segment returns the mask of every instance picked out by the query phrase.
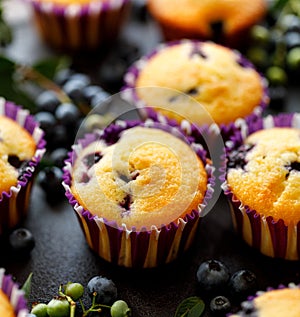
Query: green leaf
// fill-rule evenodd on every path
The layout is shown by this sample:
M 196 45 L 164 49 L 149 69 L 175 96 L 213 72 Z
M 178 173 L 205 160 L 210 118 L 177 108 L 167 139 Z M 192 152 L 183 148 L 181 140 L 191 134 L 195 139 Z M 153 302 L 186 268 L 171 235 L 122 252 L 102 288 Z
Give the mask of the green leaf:
M 31 272 L 27 278 L 21 289 L 23 290 L 26 298 L 29 299 L 31 291 L 31 282 L 33 273 Z
M 271 7 L 271 10 L 274 11 L 282 10 L 286 5 L 289 1 L 290 0 L 278 0 L 274 1 L 274 2 Z
M 71 61 L 69 57 L 63 56 L 61 57 L 54 57 L 39 61 L 33 65 L 32 64 L 32 68 L 39 72 L 41 74 L 49 79 L 53 79 L 57 71 L 61 70 L 61 69 L 70 67 L 71 63 Z
M 21 87 L 20 83 L 16 79 L 16 70 L 17 64 L 13 61 L 4 56 L 0 56 L 0 96 L 4 97 L 4 98 L 32 111 L 35 109 L 35 105 L 32 99 Z
M 174 317 L 200 317 L 204 311 L 205 307 L 205 305 L 202 299 L 196 296 L 195 296 L 184 299 L 184 300 L 179 304 L 176 310 Z

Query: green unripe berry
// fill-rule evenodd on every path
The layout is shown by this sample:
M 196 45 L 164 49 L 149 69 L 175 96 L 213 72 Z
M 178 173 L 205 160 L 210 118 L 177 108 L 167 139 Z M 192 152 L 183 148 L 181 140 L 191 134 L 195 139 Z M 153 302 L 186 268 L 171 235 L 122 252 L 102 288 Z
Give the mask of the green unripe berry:
M 266 74 L 265 74 L 271 85 L 284 85 L 286 84 L 288 79 L 285 71 L 283 68 L 276 66 L 271 66 L 266 70 Z
M 65 287 L 65 294 L 69 296 L 75 301 L 76 301 L 81 297 L 83 296 L 84 292 L 84 286 L 79 283 L 67 283 Z
M 252 40 L 254 44 L 263 45 L 267 45 L 269 42 L 270 38 L 270 34 L 269 30 L 265 27 L 261 25 L 255 25 L 251 28 L 250 35 Z
M 247 52 L 246 53 L 247 58 L 255 65 L 260 68 L 264 68 L 267 67 L 269 59 L 268 55 L 265 49 L 264 49 L 260 47 L 254 46 L 250 48 L 249 48 Z
M 50 317 L 68 317 L 69 315 L 70 307 L 69 303 L 66 299 L 60 298 L 53 298 L 47 305 L 47 312 L 49 316 Z
M 37 316 L 35 317 L 46 317 L 48 316 L 47 309 L 47 304 L 43 303 L 39 303 L 35 305 L 34 305 L 32 309 L 31 308 L 31 313 L 35 315 Z
M 286 57 L 286 61 L 289 68 L 289 69 L 294 70 L 299 70 L 300 68 L 300 47 L 294 47 L 296 48 L 292 48 L 288 53 Z
M 130 313 L 131 311 L 126 302 L 122 300 L 116 300 L 111 307 L 110 312 L 112 317 L 125 317 L 130 316 Z

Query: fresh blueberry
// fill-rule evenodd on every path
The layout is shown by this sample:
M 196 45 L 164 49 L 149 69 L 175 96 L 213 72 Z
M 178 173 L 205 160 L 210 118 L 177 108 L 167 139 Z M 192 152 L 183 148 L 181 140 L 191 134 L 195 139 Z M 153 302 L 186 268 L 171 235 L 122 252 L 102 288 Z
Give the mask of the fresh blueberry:
M 107 101 L 107 100 L 110 96 L 110 94 L 103 90 L 94 95 L 93 97 L 90 104 L 92 108 L 94 108 L 100 106 L 105 102 Z
M 88 104 L 90 105 L 93 98 L 96 95 L 103 92 L 103 90 L 100 86 L 94 85 L 91 85 L 84 87 L 82 90 L 83 101 Z
M 66 125 L 75 125 L 77 121 L 80 117 L 80 112 L 78 108 L 75 104 L 71 103 L 61 103 L 57 108 L 55 112 L 55 117 L 62 123 Z
M 239 270 L 232 275 L 229 282 L 229 291 L 232 297 L 239 300 L 242 299 L 246 299 L 247 296 L 253 294 L 257 289 L 257 280 L 256 276 L 252 271 L 248 270 Z
M 73 139 L 74 136 L 69 134 L 76 132 L 72 129 L 67 129 L 66 125 L 61 124 L 57 124 L 52 130 L 47 139 L 47 146 L 48 150 L 54 150 L 57 148 L 64 147 L 68 148 L 71 144 L 74 138 Z
M 64 162 L 65 160 L 68 156 L 68 150 L 65 148 L 57 148 L 50 153 L 49 157 L 51 161 L 56 166 L 60 168 L 61 168 L 64 166 Z
M 35 245 L 35 240 L 31 231 L 25 228 L 18 228 L 11 232 L 9 236 L 9 244 L 11 248 L 12 251 L 18 256 L 28 255 L 34 247 Z
M 50 134 L 52 130 L 55 126 L 57 122 L 57 121 L 53 114 L 49 112 L 45 111 L 43 111 L 36 113 L 35 116 L 36 121 L 38 122 L 42 130 L 45 132 L 46 136 Z
M 224 296 L 215 296 L 210 302 L 210 309 L 214 316 L 215 315 L 223 316 L 231 310 L 231 304 L 228 298 Z
M 86 82 L 82 81 L 78 79 L 70 79 L 64 84 L 62 88 L 65 93 L 75 102 L 81 102 L 84 100 L 83 93 L 82 91 L 85 86 L 86 88 Z
M 46 90 L 39 95 L 36 100 L 36 104 L 38 111 L 47 111 L 53 113 L 54 113 L 57 107 L 60 103 L 60 100 L 58 99 L 56 94 L 52 91 L 50 91 Z
M 59 71 L 58 71 L 54 77 L 54 79 L 55 83 L 59 85 L 59 86 L 63 86 L 69 79 L 74 73 L 74 71 L 68 68 L 64 69 L 63 69 Z
M 208 292 L 212 292 L 219 291 L 225 287 L 230 278 L 230 274 L 228 268 L 220 261 L 214 260 L 212 259 L 201 263 L 198 269 L 196 274 L 199 286 L 201 291 Z
M 37 177 L 37 180 L 39 184 L 46 194 L 46 197 L 48 201 L 52 203 L 60 201 L 64 196 L 64 189 L 62 185 L 62 179 L 63 173 L 61 169 L 55 166 L 49 166 L 44 168 L 44 169 L 40 171 Z
M 88 75 L 81 73 L 75 73 L 71 75 L 69 79 L 70 81 L 75 80 L 79 82 L 81 82 L 84 87 L 90 85 L 91 83 L 90 77 Z
M 105 277 L 99 276 L 95 276 L 88 282 L 87 287 L 88 294 L 92 297 L 95 296 L 96 303 L 108 305 L 112 304 L 117 298 L 117 289 L 113 281 Z

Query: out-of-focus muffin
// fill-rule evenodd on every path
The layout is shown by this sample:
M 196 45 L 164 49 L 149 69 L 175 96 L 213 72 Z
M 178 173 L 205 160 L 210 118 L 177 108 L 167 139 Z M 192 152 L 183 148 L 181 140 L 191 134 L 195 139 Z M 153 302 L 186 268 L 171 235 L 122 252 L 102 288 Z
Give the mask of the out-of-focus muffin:
M 188 144 L 180 130 L 175 127 L 171 128 L 153 121 L 145 122 L 124 122 L 109 127 L 99 134 L 88 135 L 86 140 L 75 147 L 71 157 L 65 168 L 65 179 L 64 184 L 67 191 L 67 196 L 75 209 L 89 244 L 100 256 L 109 261 L 119 265 L 131 267 L 151 267 L 170 262 L 175 259 L 190 246 L 196 231 L 201 213 L 212 193 L 211 178 L 211 167 L 204 154 L 202 146 L 194 144 Z
M 246 59 L 238 52 L 212 42 L 206 42 L 187 40 L 173 42 L 161 45 L 155 50 L 135 63 L 128 71 L 124 78 L 125 84 L 123 91 L 124 98 L 131 100 L 138 108 L 149 107 L 155 111 L 178 121 L 185 119 L 199 126 L 214 123 L 220 126 L 228 126 L 239 118 L 250 118 L 259 116 L 268 104 L 269 100 L 266 81 Z
M 35 23 L 38 31 L 45 43 L 53 48 L 68 52 L 79 51 L 92 51 L 98 49 L 102 46 L 109 45 L 115 41 L 118 36 L 123 23 L 127 16 L 130 2 L 129 0 L 30 0 L 33 10 Z
M 148 0 L 148 8 L 155 20 L 159 23 L 166 40 L 171 40 L 187 38 L 206 40 L 212 40 L 227 46 L 236 47 L 244 44 L 251 26 L 260 21 L 265 15 L 267 11 L 267 1 L 263 0 L 245 1 L 241 0 L 154 0 Z

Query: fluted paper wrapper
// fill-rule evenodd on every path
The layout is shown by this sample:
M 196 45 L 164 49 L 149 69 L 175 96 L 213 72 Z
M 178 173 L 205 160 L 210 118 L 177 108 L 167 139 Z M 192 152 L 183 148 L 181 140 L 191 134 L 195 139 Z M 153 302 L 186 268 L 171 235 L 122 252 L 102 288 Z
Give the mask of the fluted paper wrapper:
M 99 256 L 108 261 L 117 265 L 121 266 L 137 268 L 145 268 L 156 267 L 160 265 L 168 263 L 176 259 L 186 251 L 191 245 L 193 241 L 201 218 L 201 214 L 207 203 L 213 197 L 213 167 L 206 162 L 206 154 L 202 147 L 194 144 L 195 151 L 204 163 L 208 176 L 208 181 L 207 188 L 203 202 L 199 206 L 198 210 L 193 210 L 183 218 L 180 218 L 176 221 L 164 225 L 159 228 L 153 226 L 149 229 L 143 228 L 140 231 L 135 228 L 128 228 L 124 223 L 121 227 L 112 221 L 93 215 L 81 206 L 71 192 L 70 189 L 72 178 L 72 162 L 77 157 L 75 149 L 70 154 L 70 158 L 66 162 L 64 170 L 64 180 L 63 184 L 66 190 L 66 196 L 76 212 L 80 224 L 88 244 Z M 137 125 L 144 125 L 148 127 L 162 127 L 151 120 L 144 123 L 138 122 L 121 122 L 110 127 L 102 135 L 103 139 L 108 141 L 115 140 L 118 135 L 124 130 Z M 99 139 L 99 135 L 93 134 L 89 134 L 83 139 L 80 142 L 82 149 L 95 140 Z
M 222 187 L 229 202 L 234 226 L 239 235 L 251 246 L 257 249 L 263 254 L 268 256 L 290 260 L 300 260 L 300 216 L 297 224 L 286 225 L 283 219 L 274 220 L 271 216 L 266 217 L 253 210 L 239 201 L 231 191 L 225 179 L 222 185 Z M 226 142 L 226 150 L 230 151 L 238 147 L 248 135 L 258 130 L 276 127 L 292 127 L 300 129 L 300 114 L 295 113 L 291 114 L 286 113 L 275 116 L 270 115 L 264 118 L 261 118 L 251 124 L 247 124 L 242 120 L 236 123 L 236 133 L 230 140 Z M 224 165 L 224 171 L 223 176 L 225 173 L 226 167 Z
M 0 217 L 0 234 L 14 227 L 22 221 L 27 215 L 31 191 L 36 170 L 37 167 L 45 151 L 45 147 L 44 132 L 39 128 L 37 123 L 27 110 L 23 109 L 13 103 L 0 98 L 0 115 L 6 116 L 12 119 L 27 130 L 32 136 L 36 144 L 36 151 L 34 155 L 23 170 L 16 185 L 11 187 L 8 192 L 2 192 L 0 196 L 0 206 L 1 210 Z
M 55 48 L 68 51 L 77 51 L 75 50 L 89 51 L 97 49 L 102 45 L 110 43 L 116 40 L 122 26 L 123 22 L 126 18 L 128 14 L 130 2 L 129 0 L 93 1 L 87 4 L 73 3 L 61 5 L 54 2 L 34 0 L 28 0 L 32 6 L 36 25 L 41 37 L 45 43 Z
M 15 314 L 16 317 L 26 317 L 29 312 L 28 311 L 27 306 L 27 302 L 25 298 L 24 293 L 20 288 L 18 284 L 14 282 L 11 275 L 9 275 L 5 274 L 5 270 L 4 268 L 0 268 L 0 288 L 8 298 L 14 310 Z

